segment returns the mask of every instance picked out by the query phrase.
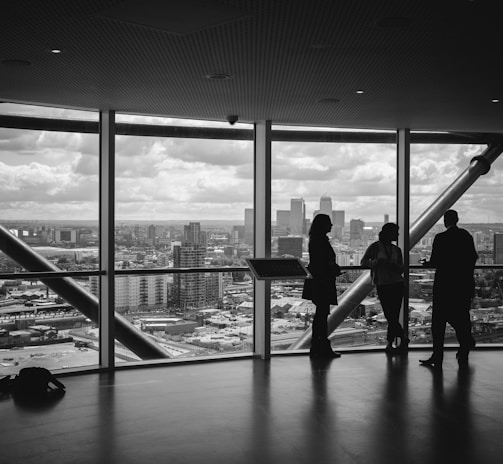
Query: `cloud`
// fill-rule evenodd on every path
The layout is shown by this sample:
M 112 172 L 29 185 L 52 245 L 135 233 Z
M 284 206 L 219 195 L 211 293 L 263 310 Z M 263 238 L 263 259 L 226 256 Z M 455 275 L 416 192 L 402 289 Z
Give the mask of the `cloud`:
M 52 167 L 33 162 L 24 166 L 10 166 L 0 163 L 0 195 L 1 201 L 21 201 L 52 202 L 87 201 L 93 199 L 98 199 L 98 176 L 83 177 L 72 172 L 72 167 L 68 164 Z
M 233 168 L 216 166 L 204 169 L 202 165 L 195 169 L 193 165 L 177 161 L 172 163 L 171 168 L 153 171 L 150 177 L 124 177 L 116 179 L 116 196 L 118 201 L 129 202 L 136 202 L 140 201 L 153 202 L 157 201 L 195 203 L 200 204 L 203 211 L 212 203 L 243 203 L 251 204 L 253 200 L 253 181 L 244 182 L 233 175 Z
M 34 131 L 25 131 L 18 129 L 0 128 L 0 152 L 17 151 L 29 151 L 34 147 L 39 134 Z
M 187 162 L 196 162 L 216 166 L 239 166 L 253 163 L 253 143 L 249 141 L 206 140 L 202 141 L 198 139 L 172 139 L 170 144 L 164 143 L 163 146 L 165 148 L 164 155 Z
M 202 163 L 207 165 L 226 166 L 238 166 L 253 163 L 253 143 L 249 141 L 185 139 L 145 137 L 117 136 L 116 151 L 118 157 L 123 158 L 141 157 L 146 162 L 153 160 L 173 159 L 191 163 Z
M 356 166 L 363 166 L 369 163 L 379 164 L 382 171 L 382 165 L 388 165 L 387 172 L 394 170 L 396 149 L 392 145 L 384 144 L 350 144 L 306 143 L 293 144 L 289 143 L 273 144 L 273 179 L 307 180 L 347 180 L 353 178 Z
M 119 220 L 128 219 L 156 220 L 163 219 L 243 219 L 244 209 L 253 205 L 253 144 L 249 141 L 237 141 L 118 136 L 116 140 L 116 215 Z M 37 218 L 97 217 L 98 203 L 99 142 L 97 134 L 81 134 L 0 129 L 0 209 L 3 218 Z M 291 198 L 304 197 L 309 218 L 318 207 L 320 196 L 327 194 L 332 197 L 334 209 L 345 209 L 347 219 L 360 218 L 367 222 L 381 220 L 384 214 L 394 215 L 396 207 L 396 147 L 392 144 L 362 144 L 272 142 L 272 200 L 273 218 L 277 209 L 289 209 Z M 480 154 L 484 147 L 473 145 L 449 145 L 416 144 L 411 147 L 411 213 L 417 218 L 467 166 L 474 155 Z M 491 172 L 477 181 L 457 204 L 465 217 L 475 220 L 500 216 L 503 187 L 503 158 L 496 161 Z M 149 118 L 147 122 L 162 123 L 156 118 Z
M 99 172 L 99 160 L 96 156 L 90 155 L 81 155 L 77 160 L 74 165 L 74 174 L 80 174 L 86 176 L 97 176 Z

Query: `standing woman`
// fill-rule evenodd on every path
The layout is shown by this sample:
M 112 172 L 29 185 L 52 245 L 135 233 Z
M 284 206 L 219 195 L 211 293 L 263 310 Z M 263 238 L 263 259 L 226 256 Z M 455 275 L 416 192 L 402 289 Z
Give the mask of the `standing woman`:
M 337 298 L 335 280 L 340 273 L 340 267 L 336 264 L 334 251 L 329 241 L 327 234 L 331 231 L 332 225 L 330 217 L 325 214 L 318 214 L 313 220 L 309 233 L 309 262 L 308 269 L 314 278 L 305 280 L 302 298 L 311 300 L 316 306 L 315 314 L 312 325 L 312 337 L 310 351 L 310 357 L 321 358 L 339 358 L 341 354 L 333 351 L 328 337 L 328 323 L 327 319 L 330 312 L 330 305 L 337 304 Z
M 379 240 L 371 244 L 366 251 L 361 261 L 361 266 L 371 269 L 372 281 L 376 286 L 379 299 L 388 323 L 386 353 L 398 353 L 406 349 L 409 341 L 399 321 L 399 317 L 404 294 L 403 257 L 400 248 L 391 242 L 398 240 L 398 233 L 399 227 L 393 223 L 385 223 L 379 235 Z M 392 344 L 396 339 L 400 339 L 400 344 L 395 349 Z

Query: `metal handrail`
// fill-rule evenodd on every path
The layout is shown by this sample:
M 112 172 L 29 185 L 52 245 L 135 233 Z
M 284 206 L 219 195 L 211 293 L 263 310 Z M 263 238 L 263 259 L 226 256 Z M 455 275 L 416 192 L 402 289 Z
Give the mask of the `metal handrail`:
M 209 273 L 232 272 L 250 272 L 249 267 L 223 267 L 199 268 L 162 268 L 142 269 L 128 270 L 118 269 L 114 270 L 114 275 L 144 275 L 188 273 Z M 0 279 L 30 279 L 72 277 L 101 276 L 107 275 L 106 271 L 94 270 L 96 271 L 58 271 L 34 272 L 0 273 Z

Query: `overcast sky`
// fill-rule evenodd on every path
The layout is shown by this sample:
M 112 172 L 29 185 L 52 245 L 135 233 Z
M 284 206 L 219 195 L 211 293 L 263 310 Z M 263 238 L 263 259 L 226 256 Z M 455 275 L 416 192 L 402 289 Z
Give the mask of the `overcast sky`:
M 118 136 L 116 142 L 116 219 L 122 221 L 133 221 L 225 219 L 243 223 L 245 208 L 252 207 L 253 183 L 253 142 Z M 98 135 L 0 129 L 0 220 L 33 219 L 98 219 Z M 379 144 L 347 144 L 274 142 L 273 147 L 272 187 L 273 221 L 277 209 L 289 209 L 291 198 L 304 198 L 309 219 L 319 206 L 319 198 L 325 194 L 332 198 L 334 209 L 346 210 L 346 221 L 357 217 L 365 221 L 382 221 L 385 213 L 395 220 L 395 146 Z M 468 166 L 470 159 L 481 152 L 483 147 L 471 145 L 414 145 L 411 150 L 411 222 Z M 478 180 L 454 207 L 460 212 L 461 222 L 503 222 L 503 157 L 494 164 L 491 172 Z M 97 114 L 54 109 L 42 109 L 0 103 L 0 113 L 23 114 L 78 118 L 97 119 Z M 192 125 L 194 122 L 155 118 L 143 118 L 143 122 Z M 205 122 L 204 124 L 229 128 L 228 124 Z

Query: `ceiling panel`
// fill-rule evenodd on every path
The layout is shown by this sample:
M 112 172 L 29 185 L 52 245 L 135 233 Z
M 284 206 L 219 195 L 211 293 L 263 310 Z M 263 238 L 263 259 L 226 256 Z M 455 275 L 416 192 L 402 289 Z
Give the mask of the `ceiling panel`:
M 38 1 L 4 1 L 0 25 L 0 100 L 88 109 L 111 109 L 125 112 L 187 118 L 223 120 L 230 114 L 238 114 L 241 121 L 271 120 L 277 124 L 387 129 L 406 126 L 412 129 L 490 132 L 503 132 L 503 103 L 492 103 L 493 99 L 503 98 L 503 84 L 498 74 L 498 60 L 502 46 L 498 25 L 499 11 L 497 2 L 458 0 L 429 1 L 321 0 L 173 0 L 88 0 L 84 1 L 52 0 Z M 208 79 L 212 75 L 228 75 L 229 79 Z M 61 54 L 50 53 L 51 48 L 62 48 Z

